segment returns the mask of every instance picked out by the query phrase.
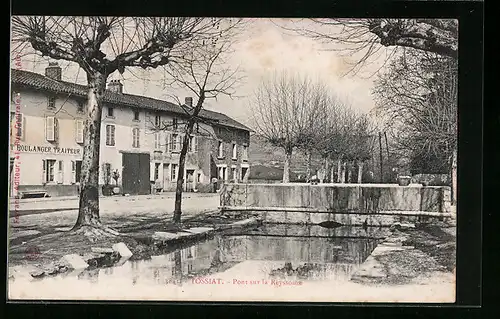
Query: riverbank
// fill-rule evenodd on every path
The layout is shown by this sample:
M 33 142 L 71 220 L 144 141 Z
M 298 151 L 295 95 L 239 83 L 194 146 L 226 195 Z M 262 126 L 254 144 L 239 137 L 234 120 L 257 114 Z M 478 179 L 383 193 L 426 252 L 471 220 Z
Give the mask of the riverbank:
M 390 235 L 380 243 L 352 277 L 353 282 L 369 285 L 394 285 L 425 284 L 431 282 L 454 283 L 456 267 L 456 227 L 453 222 L 436 222 L 432 224 L 403 225 L 397 224 L 392 227 Z

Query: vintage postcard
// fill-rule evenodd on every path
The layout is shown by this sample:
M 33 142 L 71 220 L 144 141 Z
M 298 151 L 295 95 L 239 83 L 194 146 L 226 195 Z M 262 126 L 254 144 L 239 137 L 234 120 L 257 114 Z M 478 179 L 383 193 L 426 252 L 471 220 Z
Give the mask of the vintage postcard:
M 8 299 L 13 300 L 98 300 L 372 302 L 455 303 L 457 154 L 458 21 L 446 19 L 334 19 L 111 17 L 11 16 L 9 232 L 8 247 Z

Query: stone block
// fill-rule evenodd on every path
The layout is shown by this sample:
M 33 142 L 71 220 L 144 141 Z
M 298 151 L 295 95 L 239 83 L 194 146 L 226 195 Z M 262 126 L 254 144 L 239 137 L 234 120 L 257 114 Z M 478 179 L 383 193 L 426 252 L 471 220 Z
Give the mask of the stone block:
M 444 201 L 444 193 L 442 188 L 432 187 L 426 187 L 421 189 L 421 199 L 422 197 L 421 204 L 419 210 L 423 211 L 432 212 L 439 212 L 443 211 Z
M 275 212 L 269 211 L 271 212 L 266 212 L 265 218 L 265 222 L 270 223 L 285 223 L 285 212 Z
M 76 270 L 83 269 L 87 268 L 89 266 L 81 256 L 77 254 L 70 254 L 62 257 L 60 261 L 60 264 L 65 265 L 67 268 Z
M 311 212 L 310 215 L 310 223 L 313 224 L 318 224 L 324 221 L 328 221 L 328 214 L 326 213 L 321 213 Z
M 152 237 L 154 241 L 155 240 L 169 240 L 177 238 L 177 236 L 175 233 L 163 232 L 155 232 Z
M 291 186 L 281 187 L 283 191 L 283 195 L 282 193 L 284 207 L 310 207 L 311 188 L 307 187 L 303 187 L 302 185 L 289 185 Z
M 304 224 L 309 223 L 309 213 L 301 212 L 286 212 L 285 219 L 287 223 L 294 224 Z
M 131 251 L 128 248 L 125 243 L 121 242 L 120 243 L 114 244 L 112 247 L 115 252 L 119 253 L 121 257 L 130 257 L 133 255 Z

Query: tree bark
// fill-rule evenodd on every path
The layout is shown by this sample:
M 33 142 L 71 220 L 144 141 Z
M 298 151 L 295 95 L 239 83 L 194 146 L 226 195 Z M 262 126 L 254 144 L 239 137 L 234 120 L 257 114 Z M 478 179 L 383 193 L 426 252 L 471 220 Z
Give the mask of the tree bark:
M 324 170 L 325 168 L 324 175 L 324 179 L 327 180 L 328 178 L 329 167 L 329 163 L 326 157 L 324 160 Z M 323 183 L 323 181 L 320 182 Z
M 292 154 L 292 150 L 286 150 L 285 154 L 285 158 L 283 176 L 283 183 L 289 183 L 290 181 L 290 166 Z
M 346 162 L 342 162 L 341 171 L 341 177 L 340 181 L 342 184 L 346 182 Z
M 177 178 L 175 200 L 173 218 L 173 222 L 177 224 L 181 223 L 182 207 L 182 196 L 184 181 L 184 174 L 185 162 L 189 144 L 189 138 L 193 131 L 194 125 L 196 123 L 196 119 L 203 105 L 204 101 L 204 94 L 201 94 L 197 104 L 193 112 L 188 121 L 187 127 L 186 127 L 181 150 L 179 157 L 178 170 L 179 170 Z
M 337 181 L 334 181 L 334 163 L 332 160 L 331 166 L 330 177 L 330 181 L 331 183 L 335 183 Z
M 102 101 L 106 85 L 107 75 L 96 73 L 94 74 L 87 74 L 87 78 L 89 87 L 88 94 L 88 103 L 86 111 L 86 117 L 84 129 L 84 142 L 80 184 L 79 210 L 77 221 L 72 230 L 80 229 L 83 226 L 101 226 L 99 214 L 99 168 L 100 146 L 101 116 L 102 118 Z
M 363 169 L 364 163 L 362 161 L 358 161 L 358 170 L 357 183 L 360 184 L 362 183 L 362 179 Z
M 456 205 L 457 195 L 457 150 L 453 150 L 452 159 L 452 184 L 451 197 L 451 201 L 452 205 Z
M 306 154 L 307 159 L 306 160 L 306 172 L 307 176 L 306 177 L 307 181 L 310 181 L 311 179 L 311 169 L 312 155 L 310 151 L 307 151 Z
M 342 183 L 342 177 L 341 179 L 342 169 L 342 160 L 340 159 L 338 159 L 337 164 L 337 181 L 338 183 Z
M 348 162 L 350 163 L 347 163 L 347 183 L 351 183 L 352 181 L 352 171 L 353 167 L 352 162 Z

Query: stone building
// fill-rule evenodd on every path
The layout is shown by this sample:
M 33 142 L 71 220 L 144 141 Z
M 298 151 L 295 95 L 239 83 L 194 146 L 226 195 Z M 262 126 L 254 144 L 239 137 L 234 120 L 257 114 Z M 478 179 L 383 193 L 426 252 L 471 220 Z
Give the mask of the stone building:
M 15 195 L 11 184 L 16 183 L 19 194 L 27 196 L 38 194 L 53 196 L 76 195 L 80 178 L 83 149 L 84 112 L 87 93 L 87 86 L 63 81 L 61 67 L 55 63 L 49 63 L 44 75 L 26 71 L 11 69 L 10 138 L 10 166 L 11 196 Z M 122 193 L 141 194 L 174 190 L 178 171 L 178 163 L 186 116 L 185 109 L 192 106 L 192 98 L 187 97 L 183 106 L 147 97 L 123 93 L 123 84 L 113 79 L 108 85 L 105 93 L 101 129 L 100 166 L 100 185 L 109 184 L 118 186 Z M 244 125 L 223 114 L 203 109 L 190 141 L 186 162 L 184 187 L 186 191 L 212 191 L 212 180 L 217 179 L 227 182 L 246 182 L 249 171 L 248 152 L 250 129 Z M 105 180 L 104 176 L 113 177 L 114 172 L 117 179 L 110 178 Z

